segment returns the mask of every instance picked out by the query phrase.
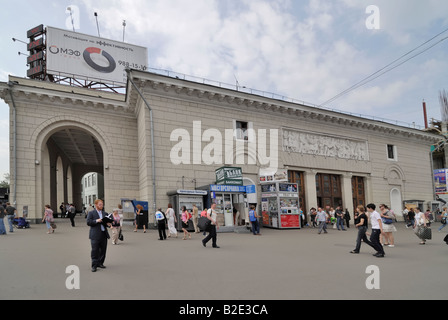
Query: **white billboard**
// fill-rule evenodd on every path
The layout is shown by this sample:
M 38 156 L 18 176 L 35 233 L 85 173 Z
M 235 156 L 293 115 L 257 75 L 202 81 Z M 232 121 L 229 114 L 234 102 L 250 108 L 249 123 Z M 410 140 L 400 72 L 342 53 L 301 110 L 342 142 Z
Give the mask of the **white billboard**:
M 50 74 L 121 85 L 126 84 L 127 80 L 126 68 L 135 69 L 145 71 L 148 67 L 148 57 L 147 48 L 130 44 L 69 31 L 52 27 L 47 27 L 47 73 Z

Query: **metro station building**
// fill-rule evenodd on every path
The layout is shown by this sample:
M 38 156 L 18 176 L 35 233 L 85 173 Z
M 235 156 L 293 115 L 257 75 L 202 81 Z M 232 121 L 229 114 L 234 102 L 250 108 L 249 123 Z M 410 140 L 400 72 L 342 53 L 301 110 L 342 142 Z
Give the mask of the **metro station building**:
M 61 202 L 74 203 L 79 209 L 84 205 L 82 197 L 82 177 L 88 172 L 96 172 L 104 176 L 104 197 L 106 210 L 110 210 L 124 199 L 148 200 L 150 213 L 157 207 L 166 208 L 173 190 L 198 190 L 205 186 L 216 185 L 216 169 L 227 166 L 242 168 L 243 186 L 251 186 L 251 191 L 228 199 L 241 211 L 245 211 L 249 203 L 256 203 L 260 208 L 263 198 L 259 174 L 268 166 L 264 160 L 276 154 L 276 168 L 285 174 L 283 181 L 297 184 L 297 194 L 302 210 L 307 213 L 311 207 L 340 205 L 352 214 L 356 204 L 386 203 L 396 212 L 401 212 L 405 200 L 415 199 L 430 201 L 434 199 L 430 147 L 440 140 L 440 136 L 416 129 L 266 96 L 253 91 L 210 84 L 152 72 L 130 70 L 125 94 L 114 93 L 10 76 L 8 83 L 0 83 L 0 97 L 10 106 L 10 152 L 11 186 L 10 201 L 15 204 L 19 214 L 26 205 L 29 219 L 38 223 L 42 218 L 45 203 L 55 210 Z M 216 199 L 217 192 L 209 190 L 209 200 Z M 262 151 L 255 141 L 265 143 Z M 204 201 L 203 207 L 211 203 Z

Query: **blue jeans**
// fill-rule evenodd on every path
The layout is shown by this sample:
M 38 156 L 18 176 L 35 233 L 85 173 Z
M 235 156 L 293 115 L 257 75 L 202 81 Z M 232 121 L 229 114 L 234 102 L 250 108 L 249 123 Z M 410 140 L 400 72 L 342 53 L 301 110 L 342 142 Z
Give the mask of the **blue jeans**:
M 258 220 L 254 220 L 256 221 L 251 221 L 252 227 L 252 231 L 254 235 L 258 234 L 260 233 L 260 229 Z
M 344 228 L 343 222 L 343 218 L 339 217 L 337 217 L 337 229 L 340 230 L 339 226 L 340 227 L 341 225 L 342 230 L 346 230 Z
M 327 221 L 319 221 L 319 228 L 318 233 L 320 234 L 322 231 L 323 229 L 324 233 L 327 233 L 326 222 Z
M 447 224 L 443 224 L 439 227 L 438 231 L 442 230 L 446 225 L 447 227 L 448 222 Z
M 14 219 L 14 215 L 7 215 L 8 220 L 9 224 L 10 230 L 9 232 L 13 232 L 13 225 Z
M 372 243 L 368 240 L 366 235 L 367 227 L 365 226 L 359 226 L 358 229 L 358 234 L 357 236 L 355 252 L 359 252 L 361 247 L 361 242 L 363 241 L 370 246 L 373 247 Z
M 6 230 L 4 222 L 4 218 L 0 218 L 0 235 L 2 234 L 6 234 Z

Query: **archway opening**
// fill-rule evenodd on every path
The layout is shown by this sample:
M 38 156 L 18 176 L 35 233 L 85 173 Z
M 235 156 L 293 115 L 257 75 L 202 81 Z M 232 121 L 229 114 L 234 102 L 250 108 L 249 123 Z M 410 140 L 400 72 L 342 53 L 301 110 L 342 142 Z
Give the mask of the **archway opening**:
M 95 173 L 95 177 L 89 179 L 95 179 L 95 183 L 98 187 L 99 180 L 102 180 L 101 193 L 96 193 L 97 198 L 104 198 L 104 157 L 102 147 L 96 138 L 90 133 L 84 129 L 73 127 L 67 127 L 59 128 L 49 136 L 43 152 L 47 152 L 49 160 L 48 162 L 49 170 L 42 171 L 49 176 L 50 186 L 44 186 L 43 198 L 44 204 L 50 204 L 54 211 L 60 211 L 59 207 L 62 203 L 74 205 L 77 213 L 81 213 L 85 204 L 83 196 L 83 178 L 89 173 Z M 43 180 L 48 181 L 45 176 Z

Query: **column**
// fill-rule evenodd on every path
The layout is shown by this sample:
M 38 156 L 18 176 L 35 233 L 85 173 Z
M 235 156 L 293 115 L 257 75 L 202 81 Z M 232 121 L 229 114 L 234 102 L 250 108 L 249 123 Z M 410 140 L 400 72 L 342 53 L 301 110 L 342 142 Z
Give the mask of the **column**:
M 318 204 L 317 203 L 316 180 L 315 182 L 317 171 L 315 170 L 307 170 L 304 175 L 305 183 L 305 196 L 308 209 L 308 210 L 314 207 L 315 208 L 317 209 Z
M 343 209 L 347 208 L 350 213 L 352 218 L 353 218 L 354 209 L 353 206 L 353 200 L 352 181 L 353 173 L 349 172 L 351 173 L 346 173 L 342 175 L 342 183 L 341 183 L 343 203 L 344 207 Z

